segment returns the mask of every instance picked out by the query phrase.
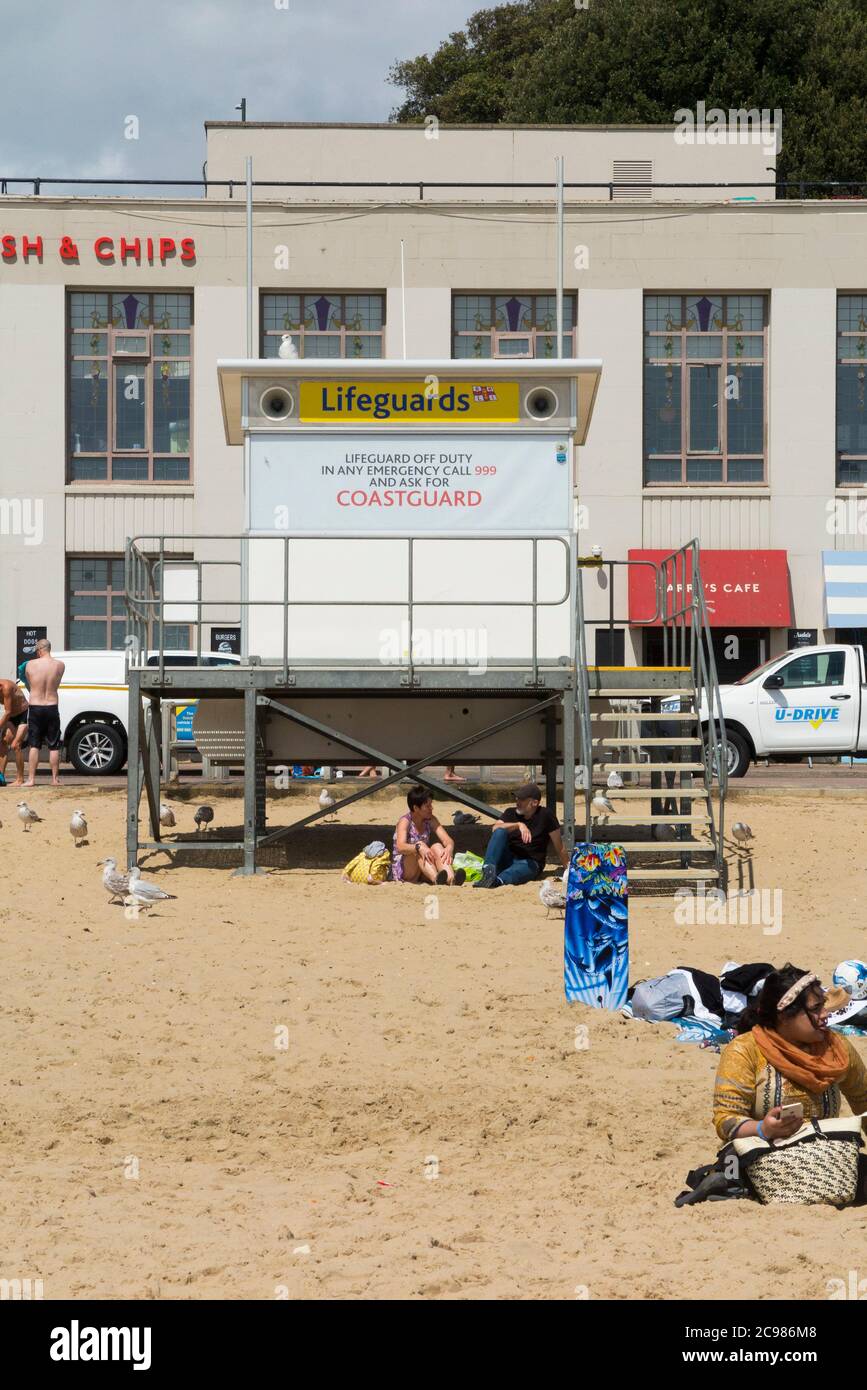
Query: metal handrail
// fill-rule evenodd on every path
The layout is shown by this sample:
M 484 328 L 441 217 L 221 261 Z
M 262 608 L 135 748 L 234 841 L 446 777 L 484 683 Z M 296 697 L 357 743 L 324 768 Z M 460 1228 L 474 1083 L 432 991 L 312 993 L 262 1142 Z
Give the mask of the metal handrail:
M 593 835 L 591 811 L 593 762 L 592 751 L 592 736 L 585 612 L 583 594 L 583 569 L 579 568 L 576 581 L 576 637 L 575 680 L 576 706 L 580 730 L 581 764 L 583 771 L 583 790 L 585 809 L 585 838 L 592 841 Z M 568 773 L 568 769 L 564 768 L 564 778 Z
M 408 659 L 398 663 L 412 683 L 415 668 L 422 664 L 413 658 L 415 609 L 427 607 L 495 607 L 531 609 L 531 667 L 534 683 L 539 682 L 538 609 L 562 607 L 571 597 L 570 553 L 568 541 L 559 536 L 534 537 L 523 535 L 443 535 L 417 536 L 402 534 L 375 538 L 407 545 L 407 598 L 374 599 L 353 598 L 291 599 L 289 549 L 292 541 L 334 542 L 334 536 L 253 536 L 237 533 L 196 535 L 195 542 L 273 543 L 283 546 L 281 598 L 203 598 L 203 573 L 206 567 L 240 565 L 235 561 L 186 558 L 177 549 L 190 539 L 176 535 L 140 535 L 127 540 L 125 552 L 125 598 L 127 614 L 127 668 L 141 663 L 136 660 L 148 647 L 154 616 L 158 623 L 158 640 L 150 644 L 157 657 L 160 683 L 165 673 L 165 563 L 173 562 L 197 569 L 197 599 L 168 598 L 168 607 L 196 608 L 196 654 L 201 659 L 203 626 L 206 610 L 231 608 L 243 614 L 251 609 L 274 607 L 283 609 L 281 678 L 284 683 L 289 679 L 289 610 L 293 608 L 329 607 L 406 608 L 408 620 Z M 414 595 L 415 543 L 435 541 L 484 543 L 517 541 L 532 547 L 531 599 L 419 599 Z M 561 545 L 564 556 L 564 591 L 557 599 L 538 599 L 539 544 L 550 542 Z M 351 533 L 339 538 L 347 541 L 372 539 L 367 533 Z M 161 577 L 158 587 L 154 584 L 155 572 Z

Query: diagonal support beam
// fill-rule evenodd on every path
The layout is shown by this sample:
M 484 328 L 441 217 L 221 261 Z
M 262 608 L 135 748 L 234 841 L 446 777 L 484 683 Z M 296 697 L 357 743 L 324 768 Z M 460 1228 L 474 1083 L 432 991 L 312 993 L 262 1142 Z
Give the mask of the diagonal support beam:
M 391 767 L 394 771 L 386 778 L 354 792 L 327 809 L 321 809 L 260 839 L 259 845 L 270 844 L 311 823 L 408 776 L 414 776 L 421 783 L 488 816 L 497 816 L 497 809 L 455 788 L 453 783 L 445 783 L 422 773 L 421 769 L 432 764 L 451 761 L 454 754 L 481 740 L 527 719 L 558 703 L 560 699 L 559 693 L 444 748 L 437 750 L 414 763 L 407 764 L 284 704 L 265 696 L 258 697 L 258 705 L 270 707 L 283 716 L 364 756 L 366 761 Z

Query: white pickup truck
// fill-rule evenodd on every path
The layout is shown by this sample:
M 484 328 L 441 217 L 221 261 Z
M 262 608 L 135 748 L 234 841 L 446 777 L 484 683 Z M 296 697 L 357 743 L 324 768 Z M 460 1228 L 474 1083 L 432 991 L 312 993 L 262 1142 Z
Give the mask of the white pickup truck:
M 867 708 L 863 649 L 859 646 L 823 645 L 793 649 L 768 661 L 733 684 L 719 686 L 726 731 L 726 751 L 729 777 L 742 777 L 756 758 L 793 762 L 808 756 L 829 756 L 861 752 L 867 755 Z M 708 712 L 704 699 L 699 709 L 703 727 L 707 728 Z

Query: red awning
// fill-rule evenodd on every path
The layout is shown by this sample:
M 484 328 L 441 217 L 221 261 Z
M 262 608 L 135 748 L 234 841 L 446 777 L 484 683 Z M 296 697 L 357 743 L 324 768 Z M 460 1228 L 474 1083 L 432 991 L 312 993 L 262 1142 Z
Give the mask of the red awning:
M 712 627 L 787 627 L 792 623 L 787 555 L 786 550 L 701 550 L 699 559 L 709 622 Z M 647 566 L 631 565 L 629 569 L 629 620 L 633 623 L 646 623 L 653 618 L 655 608 L 654 571 Z M 634 549 L 627 552 L 630 560 L 652 561 L 658 565 L 671 551 Z M 691 575 L 688 570 L 685 576 L 688 600 L 692 590 Z M 681 605 L 669 599 L 670 605 L 676 608 Z

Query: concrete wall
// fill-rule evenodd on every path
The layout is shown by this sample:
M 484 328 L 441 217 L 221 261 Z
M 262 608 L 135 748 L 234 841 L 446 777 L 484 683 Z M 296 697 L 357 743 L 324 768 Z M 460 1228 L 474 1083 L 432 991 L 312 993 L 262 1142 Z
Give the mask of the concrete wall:
M 244 180 L 247 155 L 253 158 L 254 180 L 309 182 L 383 181 L 374 188 L 341 191 L 333 186 L 263 190 L 264 196 L 279 200 L 327 202 L 339 197 L 380 202 L 389 183 L 412 183 L 414 188 L 387 188 L 390 200 L 418 200 L 421 180 L 426 202 L 452 199 L 534 201 L 546 196 L 541 189 L 436 189 L 430 183 L 553 183 L 555 155 L 565 156 L 565 181 L 607 185 L 618 176 L 615 164 L 650 166 L 619 172 L 619 179 L 631 184 L 648 176 L 653 183 L 744 183 L 726 190 L 686 188 L 653 191 L 655 200 L 720 201 L 740 197 L 773 199 L 774 188 L 750 188 L 746 184 L 769 182 L 768 165 L 773 163 L 770 131 L 763 147 L 757 125 L 755 143 L 681 144 L 675 138 L 675 126 L 619 127 L 446 126 L 430 122 L 426 125 L 362 125 L 328 126 L 302 124 L 206 123 L 208 180 Z M 583 198 L 609 199 L 608 187 L 581 192 Z M 624 188 L 616 195 L 628 200 L 643 197 L 641 190 Z M 225 190 L 216 188 L 212 196 L 225 197 Z M 744 142 L 750 127 L 742 126 Z

